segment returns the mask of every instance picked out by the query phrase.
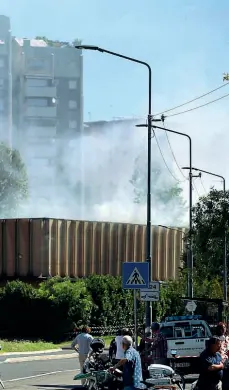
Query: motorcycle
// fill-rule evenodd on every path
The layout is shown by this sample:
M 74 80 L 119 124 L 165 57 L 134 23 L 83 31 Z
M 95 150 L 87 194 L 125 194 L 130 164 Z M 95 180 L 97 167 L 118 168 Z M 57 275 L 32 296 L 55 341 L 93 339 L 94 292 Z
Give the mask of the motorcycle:
M 85 380 L 84 387 L 88 390 L 122 390 L 123 386 L 122 376 L 122 372 L 118 369 L 111 373 L 108 368 L 108 370 L 102 370 L 98 371 L 92 370 L 91 371 L 84 374 L 82 373 L 75 375 L 74 380 Z
M 103 354 L 105 344 L 102 339 L 94 339 L 90 346 L 91 350 L 90 356 L 86 360 L 83 367 L 82 373 L 75 375 L 74 380 L 84 380 L 84 387 L 88 390 L 103 390 L 107 389 L 120 390 L 122 389 L 122 373 L 120 370 L 116 370 L 112 373 L 108 370 L 112 365 L 110 360 L 107 354 Z
M 147 389 L 152 390 L 156 389 L 158 390 L 169 389 L 174 390 L 176 389 L 185 390 L 185 382 L 184 377 L 176 372 L 175 371 L 172 367 L 164 365 L 158 364 L 151 364 L 148 368 L 148 378 L 141 382 L 146 386 Z
M 85 380 L 84 387 L 88 390 L 120 390 L 123 388 L 122 373 L 121 371 L 117 369 L 112 374 L 109 370 L 98 370 L 100 371 L 91 370 L 91 372 L 77 374 L 74 378 L 74 380 Z

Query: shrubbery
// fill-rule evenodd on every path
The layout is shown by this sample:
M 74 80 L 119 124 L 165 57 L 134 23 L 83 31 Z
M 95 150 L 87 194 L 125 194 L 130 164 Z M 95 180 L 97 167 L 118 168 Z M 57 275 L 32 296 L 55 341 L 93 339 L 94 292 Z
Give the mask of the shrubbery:
M 40 339 L 58 341 L 62 340 L 73 331 L 74 325 L 87 324 L 92 327 L 111 328 L 128 325 L 134 323 L 133 302 L 133 291 L 122 289 L 121 277 L 91 275 L 90 277 L 73 281 L 68 278 L 55 277 L 41 283 L 38 287 L 34 287 L 21 281 L 8 282 L 0 291 L 0 310 L 1 314 L 0 331 L 0 337 L 6 337 Z M 182 299 L 185 295 L 186 285 L 186 277 L 182 277 L 177 281 L 169 282 L 161 288 L 160 301 L 153 305 L 153 320 L 161 320 L 165 315 L 184 314 L 185 310 L 185 305 Z M 196 296 L 216 297 L 221 295 L 220 285 L 211 281 L 207 286 L 202 280 L 200 285 L 195 284 Z M 138 323 L 143 325 L 145 308 L 143 303 L 138 298 Z M 211 294 L 207 292 L 207 287 L 211 287 Z
M 115 326 L 133 323 L 133 292 L 121 289 L 121 278 L 117 277 L 93 275 L 88 278 L 72 281 L 68 278 L 63 278 L 55 277 L 41 283 L 38 288 L 32 286 L 21 281 L 16 281 L 8 282 L 5 287 L 0 290 L 0 309 L 1 313 L 0 334 L 3 337 L 40 338 L 48 340 L 60 340 L 73 330 L 74 324 L 78 325 L 85 324 L 102 327 Z M 144 306 L 140 303 L 139 306 L 139 321 L 143 321 Z

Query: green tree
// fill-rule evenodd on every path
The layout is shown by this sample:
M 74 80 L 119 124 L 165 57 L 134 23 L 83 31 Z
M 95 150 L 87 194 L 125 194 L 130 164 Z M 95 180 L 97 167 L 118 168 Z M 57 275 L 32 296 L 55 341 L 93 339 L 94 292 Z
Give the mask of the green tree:
M 73 282 L 68 278 L 55 277 L 41 284 L 39 290 L 39 295 L 44 298 L 50 300 L 57 309 L 59 320 L 61 324 L 60 328 L 65 326 L 69 331 L 73 322 L 78 325 L 79 321 L 85 323 L 87 323 L 90 319 L 92 307 L 92 303 L 91 296 L 83 279 L 79 279 Z
M 153 202 L 156 207 L 166 207 L 167 209 L 171 207 L 173 211 L 173 216 L 175 211 L 177 212 L 177 222 L 179 222 L 180 217 L 182 217 L 185 211 L 185 203 L 182 194 L 183 190 L 179 185 L 174 179 L 168 171 L 167 168 L 161 165 L 161 161 L 159 159 L 155 159 L 152 163 L 151 176 L 152 188 L 151 186 L 152 198 Z M 147 155 L 144 150 L 135 160 L 133 173 L 130 182 L 133 186 L 134 196 L 134 202 L 140 204 L 146 204 L 147 198 Z
M 217 277 L 221 278 L 223 271 L 224 243 L 224 237 L 225 227 L 226 225 L 228 240 L 229 238 L 228 230 L 229 210 L 229 192 L 218 191 L 212 188 L 208 195 L 200 198 L 198 202 L 193 209 L 193 229 L 192 233 L 193 241 L 194 263 L 199 278 L 206 279 L 211 279 Z
M 81 43 L 81 41 L 77 39 L 74 39 L 72 43 L 68 42 L 64 42 L 57 40 L 51 40 L 45 36 L 38 36 L 34 39 L 46 41 L 45 42 L 49 45 L 47 46 L 58 47 L 65 45 L 63 46 L 71 47 L 75 45 L 80 45 Z
M 0 209 L 0 216 L 3 218 L 7 218 L 14 217 L 18 209 L 24 200 L 26 200 L 28 196 L 28 179 L 25 165 L 18 151 L 10 148 L 3 143 L 0 143 Z

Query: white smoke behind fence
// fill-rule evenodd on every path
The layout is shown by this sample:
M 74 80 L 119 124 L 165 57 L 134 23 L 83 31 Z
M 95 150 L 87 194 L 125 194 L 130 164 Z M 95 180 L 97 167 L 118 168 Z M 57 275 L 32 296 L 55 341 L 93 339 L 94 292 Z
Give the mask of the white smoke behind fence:
M 146 223 L 146 201 L 139 205 L 134 202 L 134 188 L 130 181 L 136 168 L 136 159 L 138 159 L 137 167 L 140 179 L 140 187 L 146 186 L 147 172 L 147 128 L 136 128 L 135 123 L 128 122 L 109 124 L 105 127 L 91 129 L 85 128 L 84 134 L 68 141 L 58 141 L 46 143 L 44 148 L 40 145 L 36 145 L 36 154 L 39 147 L 41 155 L 52 156 L 55 149 L 56 158 L 52 159 L 43 158 L 35 159 L 35 146 L 26 146 L 27 140 L 23 140 L 22 156 L 26 163 L 29 178 L 30 192 L 30 197 L 17 212 L 15 217 L 36 218 L 42 217 L 107 221 L 139 223 Z M 164 124 L 168 127 L 191 135 L 193 143 L 193 165 L 212 172 L 224 175 L 227 181 L 227 159 L 228 137 L 227 127 L 228 117 L 226 109 L 227 101 L 212 111 L 207 110 L 169 119 Z M 158 130 L 156 134 L 165 159 L 170 169 L 180 181 L 179 185 L 183 188 L 183 195 L 187 206 L 182 205 L 180 199 L 175 197 L 166 203 L 155 194 L 177 183 L 165 166 L 154 138 L 152 138 L 152 168 L 161 170 L 161 174 L 156 178 L 152 176 L 152 224 L 173 225 L 186 225 L 188 220 L 188 181 L 183 178 L 175 163 L 163 131 Z M 169 134 L 169 138 L 179 166 L 188 166 L 189 162 L 188 142 L 186 138 Z M 194 202 L 198 199 L 198 195 L 205 195 L 211 186 L 221 190 L 222 184 L 220 180 L 204 174 L 203 179 L 205 191 L 202 187 L 199 179 L 194 179 L 195 187 L 193 191 Z M 14 136 L 14 147 L 21 149 L 19 144 Z M 2 133 L 1 140 L 5 142 L 5 137 Z M 217 123 L 217 127 L 212 124 Z
M 25 157 L 28 170 L 30 186 L 30 200 L 26 202 L 18 213 L 18 217 L 28 217 L 32 218 L 41 217 L 121 222 L 140 223 L 146 223 L 146 198 L 141 205 L 134 202 L 134 188 L 130 181 L 135 170 L 139 171 L 140 188 L 142 182 L 146 187 L 147 171 L 147 128 L 135 128 L 135 123 L 125 122 L 121 124 L 117 122 L 102 129 L 96 128 L 89 132 L 86 126 L 85 134 L 67 142 L 56 142 L 57 158 L 52 172 L 48 166 L 41 166 L 41 160 L 37 160 L 37 164 L 30 165 L 33 152 L 30 146 L 30 153 Z M 152 223 L 174 225 L 182 223 L 186 214 L 186 209 L 176 197 L 166 204 L 159 197 L 154 195 L 165 189 L 169 189 L 176 184 L 164 164 L 153 137 L 152 139 L 152 167 L 159 169 L 161 173 L 157 178 L 152 180 Z M 167 161 L 171 169 L 174 170 L 174 164 L 165 142 L 165 136 L 161 133 L 158 137 Z M 138 162 L 136 166 L 136 158 L 138 158 Z

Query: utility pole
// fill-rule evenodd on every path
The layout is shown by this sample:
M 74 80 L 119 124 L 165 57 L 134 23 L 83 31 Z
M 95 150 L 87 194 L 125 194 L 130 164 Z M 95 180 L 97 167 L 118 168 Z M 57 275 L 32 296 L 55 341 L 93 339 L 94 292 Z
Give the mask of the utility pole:
M 148 111 L 147 122 L 146 127 L 148 128 L 147 137 L 147 200 L 147 218 L 146 225 L 147 223 L 146 234 L 146 261 L 149 265 L 149 282 L 151 281 L 152 267 L 152 251 L 151 249 L 152 245 L 151 222 L 151 154 L 152 148 L 151 141 L 152 121 L 153 123 L 152 110 L 152 71 L 150 65 L 144 61 L 131 57 L 93 45 L 76 45 L 75 48 L 81 50 L 86 50 L 95 51 L 117 57 L 130 62 L 136 63 L 147 68 L 148 76 Z M 151 311 L 150 302 L 146 302 L 146 328 L 150 330 L 151 320 Z
M 227 266 L 227 224 L 225 221 L 224 234 L 224 246 L 223 265 L 223 269 L 224 279 L 223 283 L 224 297 L 224 301 L 227 302 L 227 297 L 228 293 L 227 284 L 228 273 Z M 226 197 L 226 181 L 224 176 L 211 172 L 201 169 L 192 166 L 192 170 L 197 171 L 199 171 L 199 175 L 195 176 L 197 177 L 201 177 L 201 174 L 204 173 L 222 179 L 223 185 L 224 200 L 223 213 L 224 219 L 225 217 Z M 189 167 L 185 167 L 182 169 L 189 169 Z

